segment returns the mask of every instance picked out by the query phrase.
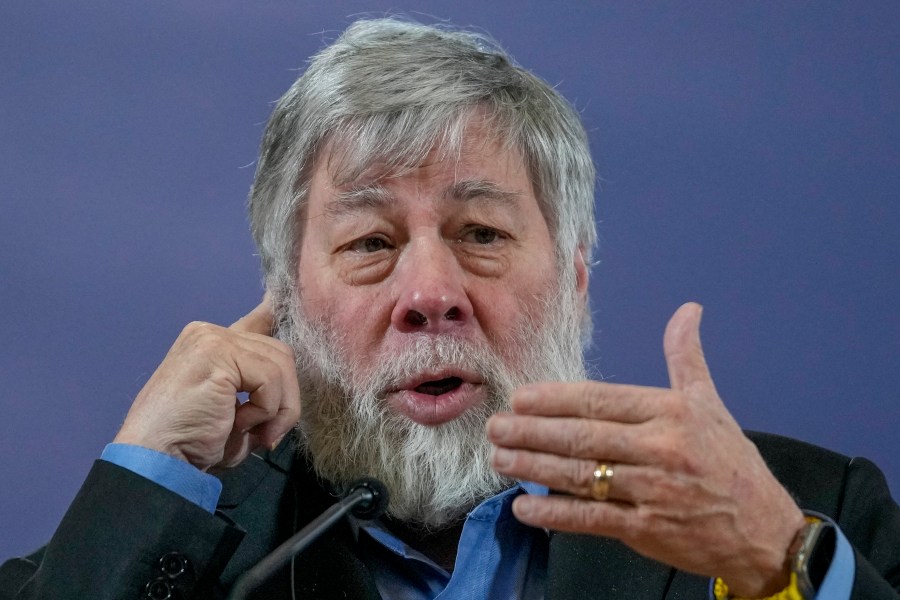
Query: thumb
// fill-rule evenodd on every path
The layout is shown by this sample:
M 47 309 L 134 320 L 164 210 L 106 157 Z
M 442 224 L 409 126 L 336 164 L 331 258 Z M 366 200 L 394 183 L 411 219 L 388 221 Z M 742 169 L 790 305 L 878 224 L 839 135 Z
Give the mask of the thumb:
M 682 390 L 697 383 L 713 385 L 711 377 L 703 353 L 699 331 L 702 312 L 702 308 L 699 304 L 691 302 L 683 305 L 674 313 L 667 325 L 664 336 L 664 352 L 668 369 L 671 389 Z
M 253 333 L 271 336 L 274 327 L 273 306 L 273 302 L 270 294 L 267 290 L 259 305 L 230 326 L 229 329 L 249 333 Z

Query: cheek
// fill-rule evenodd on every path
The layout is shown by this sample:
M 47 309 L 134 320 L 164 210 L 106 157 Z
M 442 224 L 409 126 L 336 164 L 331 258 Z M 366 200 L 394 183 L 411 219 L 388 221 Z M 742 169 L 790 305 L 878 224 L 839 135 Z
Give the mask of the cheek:
M 554 275 L 542 275 L 540 270 L 536 273 L 519 273 L 518 277 L 508 279 L 496 286 L 487 286 L 472 298 L 478 321 L 488 338 L 499 342 L 508 341 L 520 341 L 522 335 L 532 330 L 543 321 L 548 302 L 552 302 L 556 294 L 556 280 Z
M 338 335 L 338 339 L 344 340 L 345 356 L 353 362 L 366 362 L 366 357 L 376 356 L 390 316 L 390 310 L 386 295 L 374 293 L 360 293 L 360 288 L 348 288 L 339 284 L 331 287 L 317 287 L 316 292 L 311 294 L 305 308 L 308 317 L 323 320 Z

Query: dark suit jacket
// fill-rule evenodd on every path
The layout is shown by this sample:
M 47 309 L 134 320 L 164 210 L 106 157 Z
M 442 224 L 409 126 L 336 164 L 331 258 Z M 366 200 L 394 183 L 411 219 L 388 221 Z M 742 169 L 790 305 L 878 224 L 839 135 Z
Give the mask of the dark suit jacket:
M 97 461 L 50 543 L 29 557 L 10 560 L 0 568 L 0 599 L 51 599 L 62 598 L 123 599 L 141 598 L 149 582 L 158 593 L 170 588 L 177 598 L 223 598 L 234 579 L 333 502 L 303 460 L 294 460 L 288 443 L 273 452 L 247 459 L 242 466 L 222 475 L 224 487 L 217 515 L 210 514 L 144 478 L 104 461 Z M 868 460 L 848 458 L 807 444 L 767 434 L 749 434 L 778 478 L 790 490 L 802 508 L 832 516 L 857 551 L 853 599 L 900 598 L 900 509 L 890 496 L 882 474 Z M 547 567 L 547 599 L 594 597 L 640 599 L 708 598 L 708 580 L 641 557 L 616 540 L 560 533 L 551 535 Z M 347 520 L 317 542 L 293 564 L 297 598 L 379 598 L 373 580 L 356 553 L 355 524 Z M 290 598 L 290 569 L 285 569 L 256 594 L 255 598 Z

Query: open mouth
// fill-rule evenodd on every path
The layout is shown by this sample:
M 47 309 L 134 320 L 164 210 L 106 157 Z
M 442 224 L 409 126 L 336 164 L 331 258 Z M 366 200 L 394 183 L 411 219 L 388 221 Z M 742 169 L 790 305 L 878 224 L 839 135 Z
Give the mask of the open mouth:
M 420 393 L 435 396 L 439 396 L 456 389 L 462 385 L 463 379 L 454 376 L 432 381 L 427 381 L 415 387 L 413 391 Z
M 422 425 L 438 425 L 459 417 L 463 413 L 484 400 L 483 381 L 478 373 L 451 366 L 429 372 L 424 372 L 398 382 L 396 387 L 387 392 L 387 401 L 397 412 Z

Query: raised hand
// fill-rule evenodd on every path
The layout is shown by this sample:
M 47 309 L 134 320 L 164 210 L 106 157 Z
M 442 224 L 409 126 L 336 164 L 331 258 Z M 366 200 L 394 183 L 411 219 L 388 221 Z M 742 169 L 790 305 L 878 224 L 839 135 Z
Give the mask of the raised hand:
M 300 413 L 300 400 L 293 353 L 287 345 L 271 337 L 273 320 L 270 300 L 267 295 L 256 308 L 228 328 L 196 321 L 185 327 L 160 365 L 136 398 L 115 441 L 142 446 L 163 452 L 184 460 L 203 470 L 216 465 L 228 467 L 238 464 L 257 446 L 275 446 L 298 421 Z M 244 404 L 239 404 L 236 394 L 247 391 L 249 398 Z
M 487 424 L 488 437 L 496 446 L 492 466 L 502 474 L 543 484 L 571 496 L 519 496 L 512 507 L 520 521 L 534 526 L 617 538 L 646 556 L 696 574 L 722 577 L 737 596 L 761 597 L 785 588 L 789 579 L 787 551 L 804 522 L 800 509 L 768 469 L 754 445 L 744 435 L 720 399 L 705 362 L 699 336 L 701 307 L 687 303 L 674 314 L 663 337 L 671 389 L 665 389 L 594 382 L 533 384 L 516 390 L 512 398 L 513 413 L 493 416 Z M 607 501 L 596 501 L 591 495 L 595 469 L 601 464 L 613 466 Z

